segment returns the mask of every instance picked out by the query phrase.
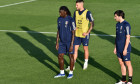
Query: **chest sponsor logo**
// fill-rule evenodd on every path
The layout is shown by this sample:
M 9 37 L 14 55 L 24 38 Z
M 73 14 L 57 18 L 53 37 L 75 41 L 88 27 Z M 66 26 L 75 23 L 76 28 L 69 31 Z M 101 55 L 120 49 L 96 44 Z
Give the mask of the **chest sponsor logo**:
M 122 33 L 122 25 L 120 28 L 120 33 Z
M 69 21 L 65 21 L 65 26 L 67 29 L 68 22 Z

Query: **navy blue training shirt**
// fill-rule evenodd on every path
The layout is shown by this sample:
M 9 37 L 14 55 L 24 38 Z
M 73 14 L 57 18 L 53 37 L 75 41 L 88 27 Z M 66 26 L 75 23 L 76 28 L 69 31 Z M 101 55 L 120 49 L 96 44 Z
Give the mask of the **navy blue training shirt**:
M 64 43 L 71 42 L 72 38 L 72 30 L 75 30 L 75 23 L 74 19 L 70 16 L 68 16 L 64 18 L 63 17 L 59 17 L 57 22 L 58 24 L 58 28 L 59 34 L 60 42 Z
M 130 35 L 131 33 L 130 34 L 131 28 L 130 24 L 126 21 L 124 20 L 121 24 L 119 21 L 116 25 L 116 46 L 117 52 L 123 52 L 125 45 L 126 39 L 126 35 Z M 131 44 L 129 43 L 127 50 L 127 52 L 131 52 Z
M 87 20 L 88 18 L 90 22 L 94 21 L 93 17 L 90 11 L 88 11 L 86 16 Z M 80 16 L 86 9 L 82 10 L 84 11 L 78 11 Z M 74 21 L 75 19 L 76 13 L 75 15 L 76 11 L 75 10 L 73 17 Z

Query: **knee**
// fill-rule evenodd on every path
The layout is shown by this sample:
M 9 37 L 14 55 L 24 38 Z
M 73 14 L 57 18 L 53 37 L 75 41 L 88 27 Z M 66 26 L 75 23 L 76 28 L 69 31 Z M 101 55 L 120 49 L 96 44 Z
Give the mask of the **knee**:
M 84 51 L 88 51 L 88 46 L 84 46 Z
M 124 66 L 124 63 L 123 62 L 119 62 L 120 66 Z
M 125 62 L 125 63 L 127 67 L 131 67 L 131 63 L 132 62 L 129 61 Z
M 75 55 L 71 54 L 69 55 L 71 60 L 74 60 L 74 56 Z
M 63 54 L 59 54 L 58 57 L 58 59 L 63 59 Z

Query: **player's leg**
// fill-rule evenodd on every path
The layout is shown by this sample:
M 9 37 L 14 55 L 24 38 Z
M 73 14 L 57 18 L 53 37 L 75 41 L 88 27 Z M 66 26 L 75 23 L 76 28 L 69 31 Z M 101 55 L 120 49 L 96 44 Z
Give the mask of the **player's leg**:
M 75 47 L 73 56 L 74 58 L 74 63 L 75 63 L 78 56 L 78 51 L 79 45 L 75 45 L 74 47 L 74 49 Z M 70 66 L 69 66 L 64 70 L 69 71 L 70 70 Z M 73 69 L 75 69 L 75 66 L 73 66 Z
M 121 81 L 120 81 L 117 83 L 114 84 L 125 84 L 126 82 L 126 67 L 122 57 L 122 54 L 121 53 L 117 53 L 119 63 L 121 67 L 122 78 Z
M 60 71 L 60 74 L 56 75 L 54 78 L 64 77 L 65 76 L 64 69 L 64 58 L 63 57 L 65 52 L 66 54 L 66 45 L 64 45 L 64 44 L 60 42 L 59 44 L 58 55 L 58 59 Z
M 87 69 L 88 65 L 88 61 L 89 55 L 88 46 L 83 46 L 84 50 L 85 62 L 84 63 L 83 70 Z
M 128 74 L 129 76 L 128 81 L 129 83 L 127 84 L 132 84 L 132 82 L 133 70 L 131 63 L 131 61 L 125 61 L 126 65 L 128 69 Z
M 74 46 L 75 44 L 74 49 L 75 47 L 74 52 L 74 63 L 75 63 L 78 56 L 78 50 L 81 43 L 81 39 L 79 37 L 75 37 L 74 42 Z M 69 71 L 70 70 L 70 66 L 69 66 L 64 70 Z M 75 66 L 72 68 L 75 69 Z
M 133 70 L 130 59 L 130 53 L 126 53 L 128 54 L 125 56 L 124 57 L 125 63 L 128 69 L 128 73 L 129 77 L 128 80 L 128 84 L 132 84 L 132 82 Z
M 69 74 L 67 78 L 69 79 L 73 77 L 73 73 L 74 61 L 74 55 L 73 54 L 69 54 L 70 62 L 70 69 Z
M 74 63 L 74 55 L 73 54 L 69 54 L 70 60 L 70 70 L 73 71 Z
M 64 53 L 58 55 L 59 66 L 60 70 L 64 70 L 64 57 L 63 59 Z
M 78 51 L 80 44 L 81 46 L 81 40 L 83 40 L 79 37 L 75 37 L 74 43 L 75 47 L 74 55 L 74 59 L 75 63 L 78 56 Z
M 126 81 L 126 66 L 124 62 L 121 58 L 118 57 L 119 63 L 121 67 L 122 79 L 122 81 Z
M 69 53 L 70 63 L 70 71 L 73 71 L 74 63 L 74 55 L 75 49 L 75 45 L 73 45 L 73 50 L 70 52 L 69 50 L 71 46 L 71 43 L 70 43 L 68 44 L 67 45 L 67 49 L 68 47 L 67 52 Z
M 88 47 L 89 42 L 89 38 L 90 34 L 88 35 L 84 38 L 82 38 L 82 42 L 84 50 L 85 62 L 84 63 L 83 70 L 87 69 L 88 65 L 89 52 Z
M 78 56 L 78 53 L 79 45 L 75 45 L 75 49 L 74 58 L 75 63 Z
M 54 78 L 64 77 L 65 76 L 64 69 L 64 57 L 63 59 L 64 54 L 62 53 L 63 54 L 59 54 L 58 57 L 59 66 L 60 70 L 60 74 L 56 75 Z
M 84 55 L 86 60 L 87 58 L 87 61 L 89 57 L 89 53 L 88 46 L 83 46 L 84 50 Z

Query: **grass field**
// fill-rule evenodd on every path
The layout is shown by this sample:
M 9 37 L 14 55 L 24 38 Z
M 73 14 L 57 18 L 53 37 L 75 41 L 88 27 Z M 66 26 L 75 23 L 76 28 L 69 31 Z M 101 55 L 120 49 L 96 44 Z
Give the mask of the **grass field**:
M 79 56 L 77 60 L 76 66 L 76 70 L 74 70 L 74 77 L 69 80 L 65 78 L 67 77 L 55 79 L 54 80 L 53 76 L 59 73 L 58 61 L 57 56 L 57 52 L 55 49 L 56 34 L 39 33 L 21 32 L 6 32 L 1 31 L 2 30 L 26 31 L 43 32 L 57 32 L 57 24 L 56 22 L 59 15 L 58 11 L 60 6 L 65 5 L 69 8 L 72 14 L 75 10 L 75 0 L 37 0 L 32 2 L 19 4 L 17 5 L 13 5 L 5 7 L 0 7 L 0 79 L 0 84 L 67 84 L 113 84 L 121 78 L 120 67 L 116 55 L 113 54 L 114 45 L 114 41 L 115 37 L 93 36 L 90 37 L 89 54 L 90 52 L 89 64 L 88 69 L 83 72 L 82 68 L 84 60 L 84 54 L 82 46 L 80 47 L 79 52 Z M 115 26 L 116 22 L 115 22 L 113 14 L 117 9 L 121 9 L 125 11 L 126 15 L 126 20 L 130 23 L 132 28 L 131 33 L 132 36 L 140 36 L 140 23 L 139 25 L 140 19 L 140 0 L 85 0 L 85 7 L 92 12 L 95 20 L 95 26 L 91 34 L 96 34 L 115 35 Z M 134 71 L 133 84 L 139 84 L 140 82 L 139 78 L 140 72 L 140 38 L 131 37 L 132 48 L 131 59 Z M 22 2 L 27 0 L 0 0 L 0 6 Z M 65 68 L 69 63 L 69 57 L 64 55 L 65 61 Z M 68 75 L 68 72 L 65 73 Z

